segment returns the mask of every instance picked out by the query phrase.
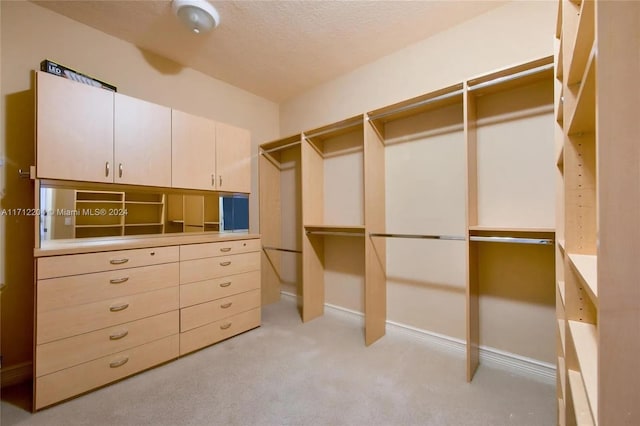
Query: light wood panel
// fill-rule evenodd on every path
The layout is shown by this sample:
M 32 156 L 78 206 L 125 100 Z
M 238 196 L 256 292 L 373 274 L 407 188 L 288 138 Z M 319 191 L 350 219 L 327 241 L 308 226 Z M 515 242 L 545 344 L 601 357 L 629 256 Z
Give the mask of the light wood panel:
M 135 373 L 178 357 L 179 351 L 179 336 L 175 335 L 108 356 L 51 374 L 40 377 L 35 380 L 35 408 L 39 409 Z
M 227 256 L 189 260 L 180 262 L 180 283 L 183 284 L 194 282 L 252 271 L 260 269 L 260 263 L 261 255 L 258 251 Z
M 118 183 L 167 187 L 171 187 L 171 109 L 166 107 L 116 93 L 115 97 L 114 118 L 114 182 Z
M 65 339 L 59 340 L 36 347 L 36 376 L 38 377 L 71 367 L 150 342 L 179 333 L 179 315 L 177 310 L 120 325 L 99 330 Z
M 167 247 L 160 247 L 126 250 L 122 250 L 100 253 L 91 253 L 72 255 L 61 257 L 42 257 L 37 260 L 38 278 L 42 279 L 74 275 L 95 272 L 110 271 L 141 266 L 145 266 L 166 263 L 177 262 L 179 258 L 179 249 L 176 245 Z
M 214 121 L 175 110 L 172 111 L 172 187 L 192 189 L 213 190 L 216 186 L 216 139 L 216 125 Z
M 209 302 L 199 304 L 185 308 L 180 310 L 180 331 L 184 332 L 240 313 L 260 307 L 260 290 L 256 289 Z
M 261 239 L 247 239 L 245 240 L 238 240 L 234 241 L 184 245 L 180 246 L 180 260 L 183 261 L 211 257 L 226 256 L 243 253 L 259 251 L 261 250 Z
M 467 259 L 466 264 L 467 274 L 466 297 L 466 381 L 471 381 L 479 364 L 479 295 L 478 272 L 478 249 L 476 244 L 471 244 L 467 238 Z M 465 83 L 464 110 L 467 170 L 467 227 L 478 226 L 477 161 L 477 111 L 476 98 L 468 92 L 468 87 Z
M 38 178 L 64 179 L 68 180 L 98 182 L 113 182 L 115 167 L 113 159 L 114 126 L 114 92 L 96 88 L 43 72 L 36 73 L 37 97 L 36 108 L 37 112 L 36 129 L 37 150 L 36 155 L 36 173 Z
M 386 228 L 385 205 L 385 178 L 385 149 L 384 144 L 373 127 L 364 120 L 364 210 L 366 231 L 365 240 L 365 341 L 366 345 L 370 345 L 385 335 L 387 312 L 386 241 L 380 238 L 371 238 L 368 233 L 384 233 Z
M 173 287 L 140 294 L 119 297 L 57 310 L 42 312 L 38 314 L 36 328 L 36 340 L 39 345 L 55 340 L 88 332 L 98 329 L 112 326 L 179 309 L 179 291 L 177 286 Z
M 259 271 L 254 271 L 187 284 L 180 285 L 180 306 L 181 308 L 218 299 L 260 288 L 261 284 Z
M 598 195 L 598 357 L 599 400 L 598 424 L 640 424 L 640 372 L 638 368 L 640 309 L 639 263 L 640 243 L 640 147 L 638 140 L 640 125 L 637 112 L 640 101 L 640 84 L 638 80 L 640 65 L 640 3 L 597 1 L 595 7 L 598 54 L 596 70 L 596 116 Z
M 215 186 L 219 191 L 249 193 L 251 192 L 251 136 L 250 131 L 222 123 L 216 123 L 216 168 L 218 177 L 218 181 Z
M 302 294 L 302 316 L 304 323 L 324 314 L 324 239 L 320 236 L 307 235 L 303 229 L 302 243 L 303 261 L 302 267 L 303 271 Z M 320 152 L 309 142 L 305 140 L 301 145 L 302 191 L 301 190 L 303 224 L 324 224 L 324 174 L 323 160 Z
M 260 326 L 260 320 L 261 318 L 260 309 L 253 309 L 221 320 L 213 323 L 208 324 L 180 334 L 180 354 L 181 356 L 248 330 Z
M 70 276 L 37 281 L 37 295 L 38 299 L 37 312 L 43 312 L 108 299 L 135 294 L 178 285 L 179 281 L 179 264 L 171 263 L 105 272 Z
M 266 247 L 282 248 L 282 222 L 280 172 L 279 165 L 264 155 L 259 155 L 260 228 L 262 244 Z M 282 252 L 262 250 L 262 305 L 273 303 L 280 300 L 282 261 Z

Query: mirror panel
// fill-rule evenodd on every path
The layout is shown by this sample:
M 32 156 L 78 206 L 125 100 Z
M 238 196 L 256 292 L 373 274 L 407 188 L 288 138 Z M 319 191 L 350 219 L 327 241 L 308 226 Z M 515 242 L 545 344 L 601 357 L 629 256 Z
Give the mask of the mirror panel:
M 40 191 L 40 241 L 81 238 L 111 237 L 192 232 L 223 232 L 248 231 L 248 194 L 231 194 L 140 188 L 122 188 L 114 189 L 42 185 Z

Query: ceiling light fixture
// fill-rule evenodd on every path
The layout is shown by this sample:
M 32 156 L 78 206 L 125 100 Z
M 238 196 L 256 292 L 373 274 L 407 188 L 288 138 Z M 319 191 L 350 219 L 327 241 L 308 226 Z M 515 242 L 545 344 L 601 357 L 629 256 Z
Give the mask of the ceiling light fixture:
M 193 32 L 197 34 L 206 33 L 219 25 L 220 17 L 214 6 L 205 0 L 172 0 L 172 9 L 180 21 L 188 27 Z

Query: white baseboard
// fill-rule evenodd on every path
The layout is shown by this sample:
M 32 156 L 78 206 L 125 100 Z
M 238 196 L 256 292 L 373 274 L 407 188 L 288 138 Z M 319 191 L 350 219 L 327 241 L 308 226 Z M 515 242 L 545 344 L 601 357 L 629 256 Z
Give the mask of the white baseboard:
M 21 383 L 27 381 L 31 379 L 33 371 L 32 362 L 25 362 L 18 364 L 14 365 L 0 368 L 0 387 L 4 388 L 5 387 L 10 386 Z
M 539 380 L 546 383 L 556 384 L 556 366 L 545 362 L 489 347 L 481 346 L 479 351 L 481 363 L 505 370 L 510 372 Z M 441 334 L 428 331 L 393 321 L 387 319 L 386 328 L 388 333 L 395 333 L 403 335 L 430 346 L 442 350 L 464 359 L 466 351 L 466 344 L 464 340 Z M 357 320 L 360 325 L 364 327 L 364 317 L 363 313 L 332 304 L 324 303 L 328 312 L 353 320 Z M 287 298 L 294 301 L 298 298 L 295 294 L 284 291 L 280 293 Z

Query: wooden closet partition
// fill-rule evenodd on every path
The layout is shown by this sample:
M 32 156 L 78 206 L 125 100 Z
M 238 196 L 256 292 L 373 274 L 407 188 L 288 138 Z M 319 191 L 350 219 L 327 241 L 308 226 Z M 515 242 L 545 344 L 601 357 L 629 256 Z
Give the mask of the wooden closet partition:
M 301 135 L 296 135 L 260 145 L 259 172 L 260 220 L 261 239 L 263 244 L 262 255 L 262 305 L 279 301 L 282 289 L 297 294 L 302 290 L 298 288 L 301 279 L 301 152 Z
M 369 346 L 384 335 L 388 313 L 398 322 L 466 341 L 467 379 L 471 381 L 480 361 L 481 344 L 542 361 L 548 367 L 554 358 L 554 277 L 555 199 L 552 189 L 556 181 L 553 117 L 553 57 L 548 57 L 475 78 L 402 102 L 303 133 L 300 139 L 301 194 L 302 320 L 306 322 L 323 314 L 326 297 L 336 297 L 332 290 L 351 291 L 348 309 L 365 311 L 365 343 Z M 280 188 L 262 182 L 277 180 L 278 169 L 264 157 L 261 161 L 261 228 L 264 241 L 281 247 L 279 226 Z M 348 279 L 334 273 L 336 262 L 348 269 Z M 274 147 L 299 141 L 297 136 L 272 143 Z M 278 274 L 271 272 L 272 277 L 263 277 L 264 286 Z

